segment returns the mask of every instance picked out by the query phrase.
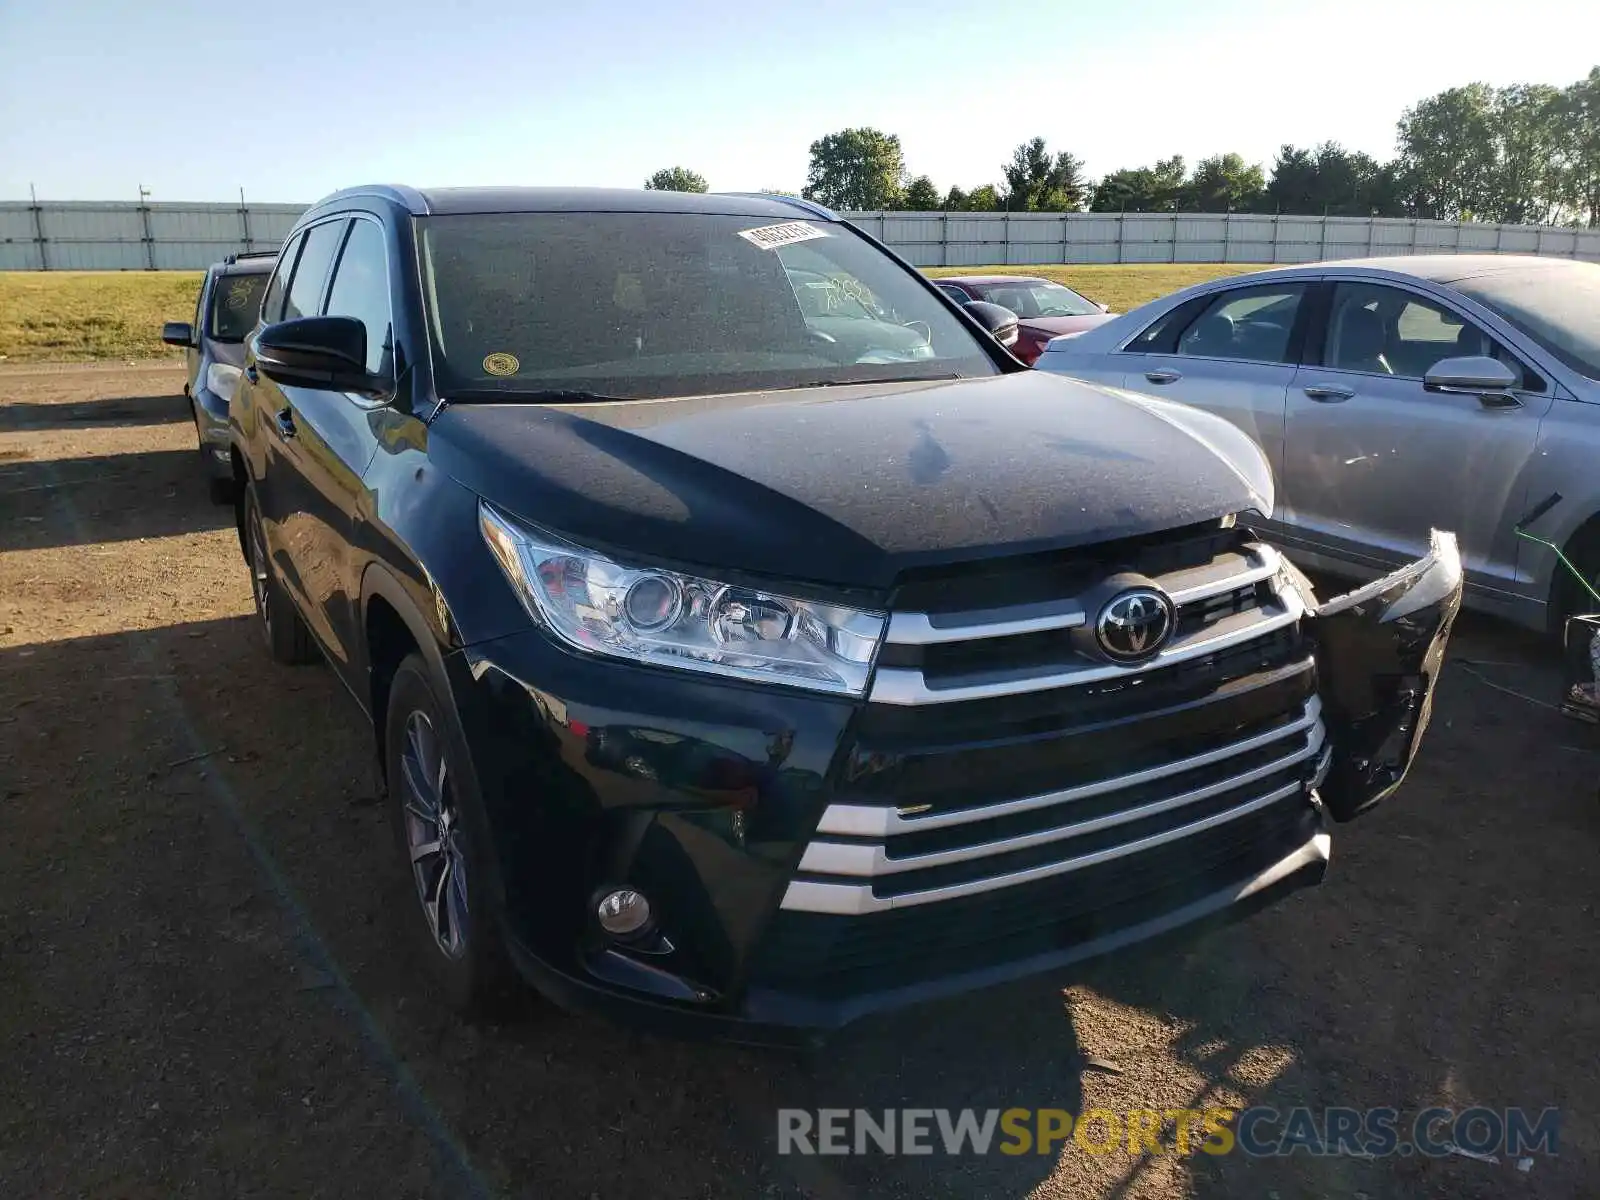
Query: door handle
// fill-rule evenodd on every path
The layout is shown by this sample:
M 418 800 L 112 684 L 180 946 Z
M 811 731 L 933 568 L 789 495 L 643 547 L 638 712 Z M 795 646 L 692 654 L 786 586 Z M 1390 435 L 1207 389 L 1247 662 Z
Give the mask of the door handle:
M 1347 400 L 1355 394 L 1354 389 L 1333 385 L 1311 385 L 1303 388 L 1304 394 L 1312 400 L 1323 403 L 1339 403 Z
M 255 364 L 251 363 L 246 365 L 243 372 L 248 381 L 254 384 L 259 382 L 259 373 Z
M 1159 369 L 1145 372 L 1145 378 L 1151 383 L 1161 385 L 1181 380 L 1181 373 L 1173 370 L 1165 369 Z
M 288 439 L 295 437 L 297 431 L 293 418 L 292 409 L 286 408 L 276 413 L 275 418 L 276 427 L 281 437 Z

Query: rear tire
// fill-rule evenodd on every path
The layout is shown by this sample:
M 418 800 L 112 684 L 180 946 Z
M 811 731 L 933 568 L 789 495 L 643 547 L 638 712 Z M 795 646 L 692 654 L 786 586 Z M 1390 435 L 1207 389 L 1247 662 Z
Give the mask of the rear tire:
M 506 997 L 510 972 L 488 882 L 487 831 L 480 827 L 482 807 L 463 768 L 453 715 L 440 700 L 421 654 L 412 653 L 400 665 L 391 684 L 385 722 L 384 763 L 389 805 L 409 901 L 402 906 L 425 973 L 451 1007 L 465 1015 L 481 1016 L 498 1010 Z
M 273 572 L 264 537 L 259 505 L 253 489 L 249 488 L 245 500 L 245 542 L 256 611 L 270 655 L 275 661 L 289 665 L 301 665 L 318 661 L 320 653 L 308 629 L 295 610 L 285 590 Z

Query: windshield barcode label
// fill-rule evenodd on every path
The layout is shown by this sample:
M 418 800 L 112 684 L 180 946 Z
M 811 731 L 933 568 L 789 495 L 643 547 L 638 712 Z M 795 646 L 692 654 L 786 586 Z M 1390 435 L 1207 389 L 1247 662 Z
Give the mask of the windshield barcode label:
M 757 247 L 772 250 L 800 242 L 828 236 L 826 231 L 807 221 L 794 221 L 739 231 L 739 236 Z

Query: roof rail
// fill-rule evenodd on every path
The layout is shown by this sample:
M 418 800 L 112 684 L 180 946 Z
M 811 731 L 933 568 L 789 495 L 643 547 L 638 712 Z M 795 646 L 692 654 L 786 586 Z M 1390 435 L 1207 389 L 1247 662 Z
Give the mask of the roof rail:
M 260 258 L 276 258 L 279 253 L 279 249 L 243 251 L 228 254 L 223 260 L 225 264 L 230 265 L 242 260 Z
M 715 194 L 721 195 L 768 200 L 789 205 L 823 219 L 836 222 L 841 219 L 835 212 L 817 203 L 798 197 L 779 193 L 761 192 L 719 192 Z

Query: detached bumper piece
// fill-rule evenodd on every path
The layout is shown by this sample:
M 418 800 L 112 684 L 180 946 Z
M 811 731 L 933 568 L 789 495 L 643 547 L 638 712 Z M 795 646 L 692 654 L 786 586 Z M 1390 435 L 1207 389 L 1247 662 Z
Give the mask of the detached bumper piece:
M 1600 724 L 1600 615 L 1578 615 L 1568 619 L 1565 629 L 1565 673 L 1562 709 L 1564 714 L 1591 724 Z
M 749 983 L 857 1012 L 1034 972 L 1086 957 L 1320 880 L 1328 848 L 1313 794 L 1331 759 L 1311 648 L 1301 634 L 1307 596 L 1285 575 L 1277 552 L 1224 525 L 1195 527 L 1139 542 L 1093 548 L 1093 561 L 1004 564 L 905 585 L 898 594 L 869 702 L 856 727 L 836 789 L 758 952 Z M 1078 651 L 1104 579 L 1133 573 L 1150 581 L 1173 600 L 1173 635 L 1159 654 L 1135 665 L 1109 663 Z
M 1324 712 L 1336 750 L 1321 795 L 1332 818 L 1346 822 L 1384 799 L 1398 787 L 1414 758 L 1431 714 L 1431 703 L 1451 627 L 1462 600 L 1463 572 L 1454 534 L 1433 531 L 1429 555 L 1366 586 L 1316 607 L 1308 623 L 1321 676 Z

